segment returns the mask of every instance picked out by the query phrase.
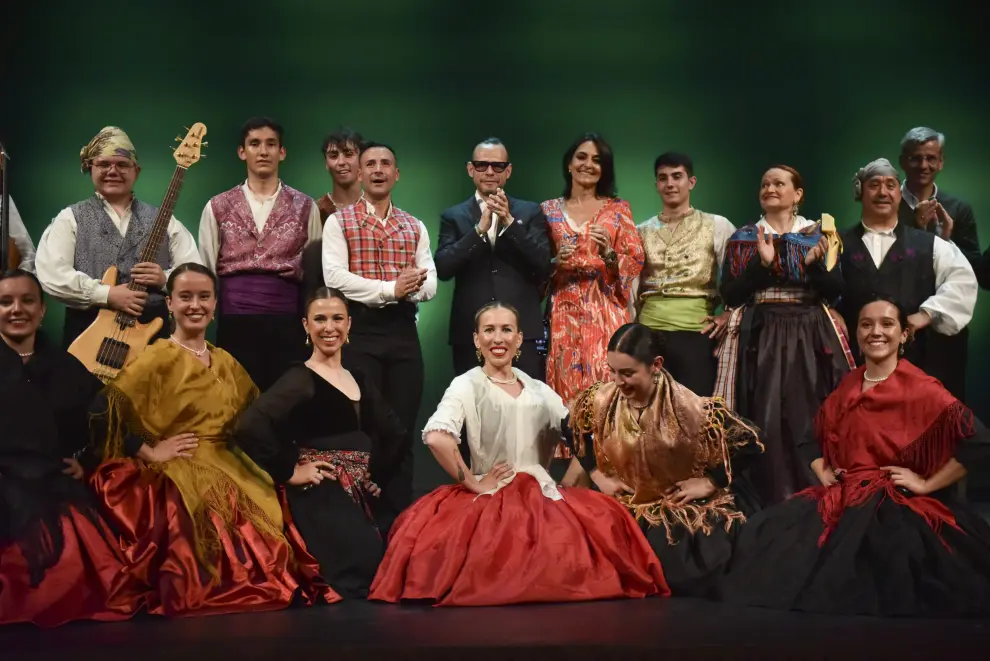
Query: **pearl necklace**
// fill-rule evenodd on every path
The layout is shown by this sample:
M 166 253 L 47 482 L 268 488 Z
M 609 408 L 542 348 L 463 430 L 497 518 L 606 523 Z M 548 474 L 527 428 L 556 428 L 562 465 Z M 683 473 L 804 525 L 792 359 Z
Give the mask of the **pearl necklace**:
M 174 335 L 169 337 L 169 340 L 194 355 L 198 358 L 203 356 L 206 352 L 208 350 L 208 346 L 204 346 L 203 350 L 196 350 L 189 347 L 179 342 L 175 339 Z
M 872 383 L 877 383 L 882 382 L 886 380 L 891 376 L 892 372 L 891 373 L 881 377 L 871 377 L 864 372 L 863 377 L 865 381 Z
M 518 378 L 514 372 L 510 379 L 505 380 L 496 378 L 489 375 L 486 372 L 485 375 L 492 383 L 502 385 L 512 385 L 518 382 Z
M 19 357 L 23 358 L 27 358 L 32 356 L 34 355 L 34 351 L 30 352 L 24 353 L 18 353 Z

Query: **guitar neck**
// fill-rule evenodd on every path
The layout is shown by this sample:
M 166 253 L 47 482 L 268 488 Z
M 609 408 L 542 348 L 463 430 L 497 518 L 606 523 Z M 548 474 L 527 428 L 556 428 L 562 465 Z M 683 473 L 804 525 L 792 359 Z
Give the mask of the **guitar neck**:
M 187 168 L 181 166 L 177 166 L 171 179 L 169 187 L 155 219 L 151 232 L 140 257 L 140 262 L 155 262 L 163 242 L 167 240 L 168 228 Z M 133 290 L 142 291 L 146 289 L 143 285 L 137 285 L 132 281 L 128 287 Z

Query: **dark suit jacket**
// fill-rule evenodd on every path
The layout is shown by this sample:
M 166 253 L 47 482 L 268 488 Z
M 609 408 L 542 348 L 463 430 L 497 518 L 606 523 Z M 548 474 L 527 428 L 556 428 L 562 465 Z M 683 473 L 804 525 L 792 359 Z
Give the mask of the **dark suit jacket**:
M 982 258 L 975 218 L 972 207 L 968 203 L 945 193 L 939 188 L 936 198 L 953 220 L 953 227 L 951 239 L 963 253 L 974 268 L 978 273 Z M 902 199 L 898 212 L 898 221 L 916 227 L 914 220 L 914 210 Z M 930 232 L 935 232 L 935 224 L 933 223 L 926 229 Z
M 486 238 L 479 237 L 475 229 L 481 217 L 481 209 L 474 195 L 469 199 L 442 212 L 438 244 L 434 257 L 439 281 L 456 280 L 450 317 L 449 344 L 471 343 L 474 329 L 474 315 L 482 306 L 495 300 L 514 306 L 520 313 L 520 326 L 525 339 L 536 340 L 544 337 L 544 319 L 541 290 L 551 273 L 551 251 L 545 217 L 539 204 L 511 198 L 509 203 L 514 222 L 502 231 L 493 247 Z

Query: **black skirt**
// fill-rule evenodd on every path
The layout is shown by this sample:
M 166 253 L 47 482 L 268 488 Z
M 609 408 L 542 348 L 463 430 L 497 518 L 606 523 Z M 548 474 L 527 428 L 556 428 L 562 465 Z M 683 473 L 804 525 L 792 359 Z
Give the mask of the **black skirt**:
M 827 313 L 821 305 L 787 304 L 761 304 L 746 310 L 740 335 L 739 364 L 737 370 L 737 413 L 752 421 L 761 429 L 766 451 L 749 466 L 748 475 L 762 502 L 769 505 L 781 502 L 793 494 L 818 483 L 815 476 L 797 452 L 795 443 L 807 430 L 824 399 L 832 392 L 849 369 L 842 346 Z
M 943 617 L 990 616 L 990 527 L 979 515 L 963 506 L 944 501 L 956 518 L 959 530 L 945 523 L 937 534 L 921 516 L 880 493 L 861 506 L 848 508 L 821 548 L 818 541 L 825 528 L 815 499 L 798 496 L 752 517 L 740 530 L 731 562 L 720 589 L 722 599 L 733 604 L 819 613 L 853 615 Z

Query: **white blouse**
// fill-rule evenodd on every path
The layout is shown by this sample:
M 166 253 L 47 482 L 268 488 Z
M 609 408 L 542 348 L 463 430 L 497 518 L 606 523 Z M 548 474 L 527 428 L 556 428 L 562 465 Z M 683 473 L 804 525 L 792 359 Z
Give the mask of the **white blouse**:
M 562 496 L 546 469 L 554 448 L 561 439 L 561 424 L 569 412 L 560 398 L 548 385 L 531 378 L 517 369 L 512 369 L 523 386 L 522 392 L 515 398 L 490 381 L 480 367 L 475 368 L 455 378 L 446 391 L 436 411 L 428 421 L 423 431 L 424 441 L 428 433 L 438 431 L 449 433 L 460 443 L 462 425 L 466 425 L 467 439 L 471 456 L 471 470 L 478 481 L 498 463 L 506 463 L 517 473 L 528 473 L 537 480 L 544 496 L 553 500 L 563 500 Z M 485 494 L 492 494 L 512 481 L 514 476 L 501 481 L 497 487 Z

